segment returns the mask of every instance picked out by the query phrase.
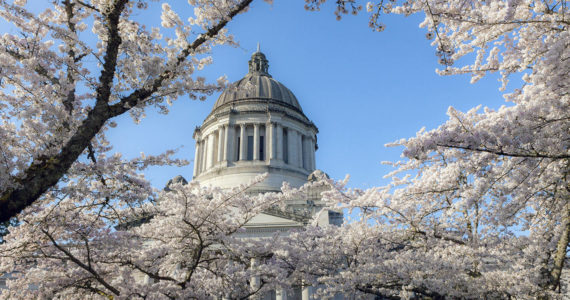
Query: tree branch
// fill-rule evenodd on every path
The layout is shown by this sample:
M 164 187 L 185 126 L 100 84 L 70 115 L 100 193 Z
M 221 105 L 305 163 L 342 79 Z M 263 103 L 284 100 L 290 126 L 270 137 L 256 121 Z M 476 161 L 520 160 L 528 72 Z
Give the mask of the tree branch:
M 118 51 L 121 41 L 118 26 L 120 16 L 128 0 L 117 0 L 113 9 L 107 16 L 108 22 L 107 26 L 109 33 L 107 48 L 100 80 L 100 84 L 97 90 L 96 104 L 70 139 L 61 148 L 60 152 L 52 156 L 36 158 L 17 180 L 19 187 L 3 190 L 0 196 L 0 222 L 5 221 L 16 215 L 39 198 L 44 193 L 59 181 L 88 146 L 92 140 L 101 129 L 107 120 L 124 113 L 150 96 L 160 88 L 165 80 L 170 79 L 173 73 L 169 71 L 162 73 L 154 82 L 151 88 L 138 89 L 128 96 L 122 98 L 120 102 L 110 106 L 109 102 L 117 60 Z M 178 56 L 176 66 L 182 64 L 190 54 L 207 41 L 218 34 L 220 30 L 224 28 L 231 19 L 241 12 L 250 4 L 253 0 L 244 0 L 229 13 L 228 17 L 223 19 L 204 34 L 202 34 Z
M 67 250 L 57 243 L 51 234 L 43 229 L 40 229 L 50 240 L 55 247 L 62 252 L 73 262 L 78 266 L 90 273 L 94 276 L 95 280 L 100 283 L 109 290 L 116 295 L 120 295 L 120 291 L 115 288 L 105 281 L 94 269 L 87 265 L 82 262 Z
M 437 146 L 447 148 L 451 148 L 467 150 L 471 151 L 484 152 L 490 153 L 502 156 L 514 157 L 533 158 L 538 158 L 559 159 L 570 159 L 570 154 L 550 155 L 537 152 L 533 153 L 516 153 L 506 152 L 502 150 L 485 148 L 474 147 L 457 145 L 441 144 L 437 144 Z
M 48 72 L 44 67 L 39 64 L 38 64 L 34 67 L 34 71 L 39 75 L 46 78 L 51 83 L 55 85 L 59 85 L 60 83 L 58 78 L 54 76 L 50 76 Z M 26 59 L 26 57 L 16 51 L 9 49 L 5 49 L 6 53 L 13 57 L 15 59 L 19 61 Z

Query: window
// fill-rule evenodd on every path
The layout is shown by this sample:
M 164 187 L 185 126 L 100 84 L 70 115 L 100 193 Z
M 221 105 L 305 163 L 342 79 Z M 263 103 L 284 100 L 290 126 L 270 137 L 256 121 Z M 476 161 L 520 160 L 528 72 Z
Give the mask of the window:
M 248 136 L 247 139 L 247 160 L 251 161 L 252 159 L 253 161 L 253 143 L 254 141 L 253 136 Z
M 237 137 L 237 152 L 236 150 L 237 156 L 235 160 L 238 161 L 240 158 L 240 150 L 241 142 L 240 137 Z
M 283 129 L 283 144 L 282 142 L 283 148 L 283 161 L 286 163 L 288 163 L 288 133 L 286 129 L 284 127 Z
M 260 136 L 259 139 L 259 159 L 261 160 L 265 160 L 265 143 L 264 136 Z

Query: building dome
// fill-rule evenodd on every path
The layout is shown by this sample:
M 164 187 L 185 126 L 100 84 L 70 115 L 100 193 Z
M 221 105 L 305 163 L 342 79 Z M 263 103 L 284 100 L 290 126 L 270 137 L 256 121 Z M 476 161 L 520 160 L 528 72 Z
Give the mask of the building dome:
M 255 74 L 247 74 L 245 77 L 231 85 L 231 86 L 222 93 L 214 105 L 213 111 L 222 106 L 239 101 L 252 101 L 263 100 L 269 102 L 279 102 L 279 103 L 301 111 L 301 108 L 297 99 L 291 91 L 281 83 L 267 75 Z
M 249 63 L 249 72 L 244 78 L 232 84 L 223 92 L 215 103 L 212 112 L 225 105 L 230 105 L 238 101 L 243 102 L 251 101 L 252 102 L 257 102 L 261 101 L 277 103 L 297 110 L 302 111 L 298 101 L 294 94 L 284 85 L 280 82 L 272 78 L 268 71 L 268 62 L 264 54 L 258 51 L 253 54 Z
M 259 174 L 268 173 L 267 179 L 257 184 L 254 189 L 260 191 L 278 191 L 284 181 L 294 186 L 300 186 L 307 182 L 308 175 L 315 170 L 315 155 L 318 129 L 304 114 L 295 95 L 286 87 L 268 73 L 268 62 L 264 54 L 258 50 L 250 57 L 248 73 L 240 80 L 231 85 L 221 94 L 201 126 L 197 127 L 193 136 L 196 141 L 196 149 L 194 169 L 194 179 L 206 184 L 227 188 L 248 183 Z

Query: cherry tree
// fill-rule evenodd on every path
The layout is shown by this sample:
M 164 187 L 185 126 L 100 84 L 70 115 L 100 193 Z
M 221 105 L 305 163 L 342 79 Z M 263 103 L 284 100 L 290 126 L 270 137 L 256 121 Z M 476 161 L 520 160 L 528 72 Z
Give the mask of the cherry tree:
M 395 163 L 390 185 L 364 191 L 346 189 L 343 183 L 328 182 L 336 188 L 324 193 L 324 200 L 360 214 L 342 227 L 308 226 L 306 230 L 271 240 L 244 240 L 235 235 L 252 216 L 292 196 L 293 192 L 252 196 L 242 186 L 229 192 L 201 187 L 196 183 L 170 185 L 170 191 L 156 192 L 139 172 L 152 165 L 186 163 L 172 158 L 173 152 L 127 159 L 113 152 L 103 133 L 114 125 L 112 118 L 128 111 L 137 122 L 150 105 L 167 112 L 168 103 L 185 93 L 198 98 L 221 88 L 224 82 L 210 84 L 193 74 L 212 61 L 204 55 L 216 44 L 234 43 L 223 27 L 237 14 L 244 11 L 251 1 L 189 1 L 196 8 L 194 17 L 185 22 L 167 5 L 163 5 L 161 28 L 148 28 L 130 18 L 135 12 L 153 5 L 142 1 L 56 1 L 53 8 L 36 15 L 26 10 L 25 1 L 0 2 L 0 15 L 19 28 L 23 35 L 4 34 L 0 51 L 2 80 L 1 125 L 0 222 L 8 219 L 27 207 L 0 247 L 0 272 L 19 272 L 11 284 L 20 293 L 10 290 L 0 296 L 6 298 L 66 298 L 79 296 L 109 298 L 165 298 L 246 297 L 280 285 L 302 282 L 317 287 L 317 296 L 328 297 L 342 292 L 358 296 L 374 294 L 389 298 L 427 297 L 438 298 L 555 298 L 560 296 L 560 279 L 567 259 L 570 234 L 570 127 L 568 7 L 566 1 L 376 1 L 363 5 L 354 0 L 336 1 L 338 17 L 365 9 L 371 13 L 370 25 L 374 30 L 383 31 L 382 14 L 424 14 L 423 23 L 440 60 L 442 75 L 471 74 L 473 83 L 491 73 L 498 73 L 503 91 L 512 76 L 520 76 L 524 85 L 503 96 L 509 103 L 496 110 L 477 107 L 465 113 L 449 108 L 449 120 L 437 128 L 389 145 L 404 147 L 403 160 Z M 306 0 L 307 9 L 317 9 L 326 1 Z M 84 38 L 90 28 L 97 41 L 93 46 Z
M 282 276 L 277 269 L 268 269 L 263 262 L 251 267 L 251 260 L 271 263 L 265 242 L 239 240 L 233 235 L 252 217 L 264 209 L 278 204 L 287 194 L 251 196 L 245 193 L 245 185 L 230 191 L 202 188 L 196 183 L 171 185 L 168 192 L 157 192 L 141 173 L 150 166 L 188 164 L 185 160 L 173 158 L 175 151 L 129 158 L 114 152 L 104 133 L 116 126 L 112 119 L 128 112 L 137 123 L 143 118 L 146 110 L 155 108 L 167 114 L 169 103 L 186 94 L 192 99 L 201 99 L 226 85 L 223 77 L 212 83 L 195 74 L 213 61 L 208 55 L 213 46 L 236 44 L 224 27 L 238 14 L 246 11 L 252 0 L 232 1 L 189 1 L 190 17 L 181 17 L 167 4 L 162 4 L 162 15 L 157 24 L 136 21 L 137 14 L 158 4 L 152 2 L 120 0 L 110 1 L 52 1 L 42 13 L 30 13 L 31 2 L 0 0 L 0 16 L 17 28 L 20 34 L 3 34 L 0 52 L 0 114 L 3 122 L 0 128 L 0 221 L 13 220 L 17 214 L 18 226 L 10 227 L 0 250 L 0 274 L 12 274 L 8 290 L 1 293 L 3 299 L 56 298 L 159 299 L 220 297 L 241 298 L 267 290 L 271 278 Z M 259 284 L 250 285 L 251 277 L 258 278 Z
M 0 115 L 2 119 L 0 134 L 0 222 L 5 222 L 52 190 L 60 190 L 72 179 L 68 172 L 78 160 L 91 160 L 90 172 L 99 172 L 101 181 L 105 181 L 104 167 L 96 158 L 111 147 L 104 139 L 104 132 L 114 125 L 113 118 L 129 112 L 137 123 L 149 107 L 155 107 L 165 114 L 168 110 L 168 104 L 182 95 L 201 99 L 224 86 L 226 80 L 222 77 L 212 83 L 196 75 L 197 71 L 212 63 L 212 59 L 206 55 L 216 45 L 235 44 L 225 27 L 236 15 L 245 11 L 253 0 L 215 1 L 189 1 L 188 11 L 193 11 L 193 15 L 183 19 L 166 3 L 162 4 L 161 20 L 155 24 L 143 24 L 135 18 L 138 13 L 158 4 L 138 0 L 94 1 L 66 0 L 54 1 L 41 13 L 31 13 L 25 0 L 5 1 L 0 2 L 0 16 L 18 30 L 19 34 L 4 33 L 1 38 L 0 57 Z
M 156 200 L 136 206 L 107 205 L 78 183 L 73 196 L 58 200 L 55 192 L 48 195 L 56 205 L 23 215 L 20 226 L 14 227 L 6 237 L 7 243 L 0 245 L 0 271 L 15 274 L 8 282 L 9 289 L 1 292 L 0 299 L 106 298 L 115 299 L 201 299 L 214 298 L 243 299 L 268 290 L 273 282 L 282 280 L 288 276 L 282 269 L 271 267 L 272 239 L 245 239 L 238 234 L 245 224 L 263 210 L 273 207 L 294 196 L 300 191 L 291 190 L 280 193 L 271 193 L 252 195 L 245 192 L 251 185 L 243 185 L 228 191 L 201 186 L 196 182 L 187 183 L 182 179 L 170 183 Z M 130 191 L 132 201 L 143 200 L 150 195 L 143 190 Z M 128 183 L 108 182 L 110 190 L 132 188 Z M 127 220 L 114 227 L 109 225 L 124 220 L 127 215 Z M 252 284 L 252 278 L 257 278 L 257 285 Z M 253 184 L 264 179 L 261 175 Z
M 340 185 L 327 196 L 330 201 L 342 203 L 348 210 L 357 208 L 361 218 L 339 229 L 311 228 L 286 242 L 280 256 L 297 276 L 320 286 L 319 293 L 330 296 L 341 291 L 350 291 L 358 295 L 375 294 L 388 297 L 517 298 L 560 298 L 561 273 L 567 267 L 570 233 L 570 76 L 570 53 L 569 10 L 567 1 L 374 1 L 366 3 L 371 29 L 383 31 L 382 14 L 422 14 L 426 17 L 420 25 L 426 29 L 443 67 L 436 72 L 443 75 L 470 74 L 473 83 L 490 73 L 498 73 L 503 92 L 512 76 L 520 76 L 523 84 L 512 92 L 503 94 L 507 104 L 496 110 L 478 107 L 462 113 L 451 106 L 448 111 L 449 120 L 434 130 L 420 130 L 415 137 L 398 141 L 387 146 L 404 146 L 403 160 L 392 164 L 396 170 L 387 176 L 393 179 L 389 186 L 367 190 L 346 190 Z M 344 14 L 357 13 L 364 7 L 356 1 L 336 1 L 338 19 Z M 314 249 L 311 262 L 299 256 L 298 249 Z M 325 1 L 306 0 L 306 9 L 318 9 Z

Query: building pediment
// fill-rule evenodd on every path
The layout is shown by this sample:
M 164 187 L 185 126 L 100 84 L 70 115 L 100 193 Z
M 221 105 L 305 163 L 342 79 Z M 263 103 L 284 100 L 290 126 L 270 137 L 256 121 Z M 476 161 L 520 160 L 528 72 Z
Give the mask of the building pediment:
M 300 220 L 295 220 L 287 216 L 283 215 L 280 216 L 276 214 L 263 212 L 259 214 L 254 217 L 246 224 L 245 228 L 252 227 L 300 227 L 304 226 L 304 223 L 299 221 Z

